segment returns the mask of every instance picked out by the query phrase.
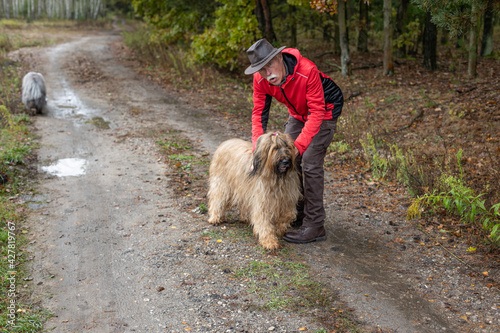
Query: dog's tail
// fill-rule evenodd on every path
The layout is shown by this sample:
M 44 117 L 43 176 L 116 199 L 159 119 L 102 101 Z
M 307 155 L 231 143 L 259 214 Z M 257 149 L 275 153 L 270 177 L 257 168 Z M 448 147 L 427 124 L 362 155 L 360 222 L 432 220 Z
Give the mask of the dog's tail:
M 39 113 L 46 104 L 46 89 L 44 77 L 39 73 L 34 72 L 30 72 L 23 77 L 22 91 L 22 103 L 26 105 L 27 108 L 36 108 Z

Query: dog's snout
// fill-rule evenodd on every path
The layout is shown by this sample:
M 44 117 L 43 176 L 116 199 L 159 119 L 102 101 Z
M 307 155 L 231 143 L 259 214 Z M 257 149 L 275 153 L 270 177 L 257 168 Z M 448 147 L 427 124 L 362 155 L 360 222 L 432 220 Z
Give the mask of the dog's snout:
M 284 173 L 292 167 L 292 161 L 289 159 L 281 159 L 278 165 L 278 172 L 280 173 Z
M 291 165 L 291 160 L 289 159 L 283 159 L 281 162 L 281 163 L 283 166 L 287 166 L 287 167 Z

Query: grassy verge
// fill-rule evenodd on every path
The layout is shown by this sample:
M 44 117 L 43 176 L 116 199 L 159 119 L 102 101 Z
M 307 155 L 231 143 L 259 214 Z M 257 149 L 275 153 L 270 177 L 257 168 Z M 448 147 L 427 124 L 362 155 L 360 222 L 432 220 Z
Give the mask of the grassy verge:
M 0 329 L 4 332 L 36 332 L 41 330 L 42 324 L 50 314 L 36 307 L 30 300 L 29 272 L 28 263 L 30 261 L 29 254 L 26 250 L 28 227 L 25 223 L 27 208 L 20 196 L 30 190 L 28 162 L 35 144 L 29 130 L 30 118 L 23 114 L 14 114 L 5 105 L 16 105 L 16 87 L 20 81 L 15 68 L 4 65 L 0 74 L 0 99 L 4 105 L 0 106 L 0 255 Z

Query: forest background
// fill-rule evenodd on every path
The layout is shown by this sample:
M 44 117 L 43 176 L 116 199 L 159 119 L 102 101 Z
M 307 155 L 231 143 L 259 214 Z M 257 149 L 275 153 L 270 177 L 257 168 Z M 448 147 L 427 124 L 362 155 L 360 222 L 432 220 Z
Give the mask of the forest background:
M 127 44 L 142 62 L 144 70 L 161 82 L 172 84 L 186 93 L 204 91 L 205 102 L 213 105 L 244 130 L 249 131 L 252 106 L 251 77 L 243 75 L 243 70 L 249 65 L 245 50 L 258 39 L 264 37 L 277 46 L 298 47 L 304 56 L 314 61 L 320 70 L 332 77 L 343 90 L 346 103 L 335 139 L 331 146 L 325 166 L 333 171 L 348 165 L 370 171 L 373 181 L 380 185 L 394 181 L 405 187 L 412 201 L 408 208 L 408 218 L 420 217 L 439 218 L 439 226 L 448 225 L 456 236 L 466 235 L 473 249 L 496 250 L 500 244 L 500 141 L 498 33 L 500 2 L 496 0 L 374 0 L 370 1 L 300 0 L 107 0 L 1 0 L 0 8 L 1 29 L 15 27 L 20 19 L 29 23 L 49 19 L 91 21 L 95 24 L 108 24 L 118 15 L 129 19 L 129 30 L 123 34 Z M 19 101 L 8 94 L 19 89 L 9 66 L 2 61 L 2 126 L 4 130 L 17 121 L 10 114 L 22 113 Z M 13 144 L 12 149 L 1 149 L 0 175 L 6 180 L 12 163 L 22 163 L 23 149 Z M 0 56 L 24 43 L 0 31 Z M 274 102 L 270 127 L 280 127 L 286 120 L 286 109 Z
M 124 38 L 134 57 L 141 60 L 143 72 L 159 83 L 170 85 L 182 94 L 200 99 L 199 107 L 209 106 L 248 137 L 252 105 L 252 80 L 242 73 L 249 63 L 245 50 L 262 36 L 277 46 L 297 47 L 304 56 L 312 60 L 342 88 L 346 101 L 335 138 L 329 149 L 324 167 L 331 172 L 361 173 L 370 177 L 374 187 L 398 184 L 408 192 L 408 219 L 420 217 L 425 228 L 431 228 L 470 245 L 469 251 L 482 251 L 486 254 L 498 254 L 500 243 L 500 101 L 499 21 L 500 2 L 496 0 L 449 1 L 445 0 L 375 0 L 371 1 L 293 0 L 133 0 L 0 0 L 0 243 L 3 254 L 7 253 L 10 239 L 8 226 L 21 220 L 26 212 L 11 203 L 10 198 L 26 191 L 36 141 L 29 127 L 30 119 L 20 101 L 21 72 L 19 65 L 7 59 L 7 52 L 22 47 L 44 45 L 49 41 L 18 37 L 12 32 L 44 26 L 73 26 L 65 20 L 107 28 L 125 18 Z M 272 106 L 269 129 L 280 129 L 287 118 L 287 109 L 275 102 Z M 7 273 L 7 256 L 2 256 L 2 277 Z M 43 313 L 38 318 L 24 318 L 43 322 Z M 22 266 L 22 257 L 15 265 Z
M 498 92 L 498 56 L 494 49 L 500 4 L 496 1 L 397 0 L 351 1 L 258 0 L 176 1 L 133 0 L 134 15 L 146 23 L 137 31 L 126 35 L 127 42 L 150 69 L 164 81 L 178 83 L 187 90 L 197 90 L 201 87 L 216 87 L 216 91 L 206 95 L 209 102 L 215 102 L 231 117 L 241 120 L 248 129 L 252 106 L 251 79 L 241 74 L 248 63 L 245 50 L 258 39 L 264 37 L 277 46 L 299 47 L 303 55 L 317 63 L 320 70 L 333 77 L 343 90 L 347 103 L 326 165 L 332 170 L 344 167 L 347 162 L 369 169 L 374 182 L 396 182 L 406 187 L 413 200 L 408 209 L 408 218 L 420 217 L 423 211 L 453 227 L 453 234 L 471 236 L 472 244 L 494 249 L 500 244 L 500 167 Z M 273 105 L 274 124 L 278 127 L 285 122 L 287 113 L 282 106 Z M 230 78 L 242 89 L 222 89 L 221 77 Z

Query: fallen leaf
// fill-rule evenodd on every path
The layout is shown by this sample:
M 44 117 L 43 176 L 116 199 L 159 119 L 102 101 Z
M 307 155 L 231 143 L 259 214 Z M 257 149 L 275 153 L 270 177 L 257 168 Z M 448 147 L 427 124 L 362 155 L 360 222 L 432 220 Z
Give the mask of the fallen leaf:
M 299 331 L 307 331 L 307 328 L 306 327 L 303 327 L 299 328 Z

